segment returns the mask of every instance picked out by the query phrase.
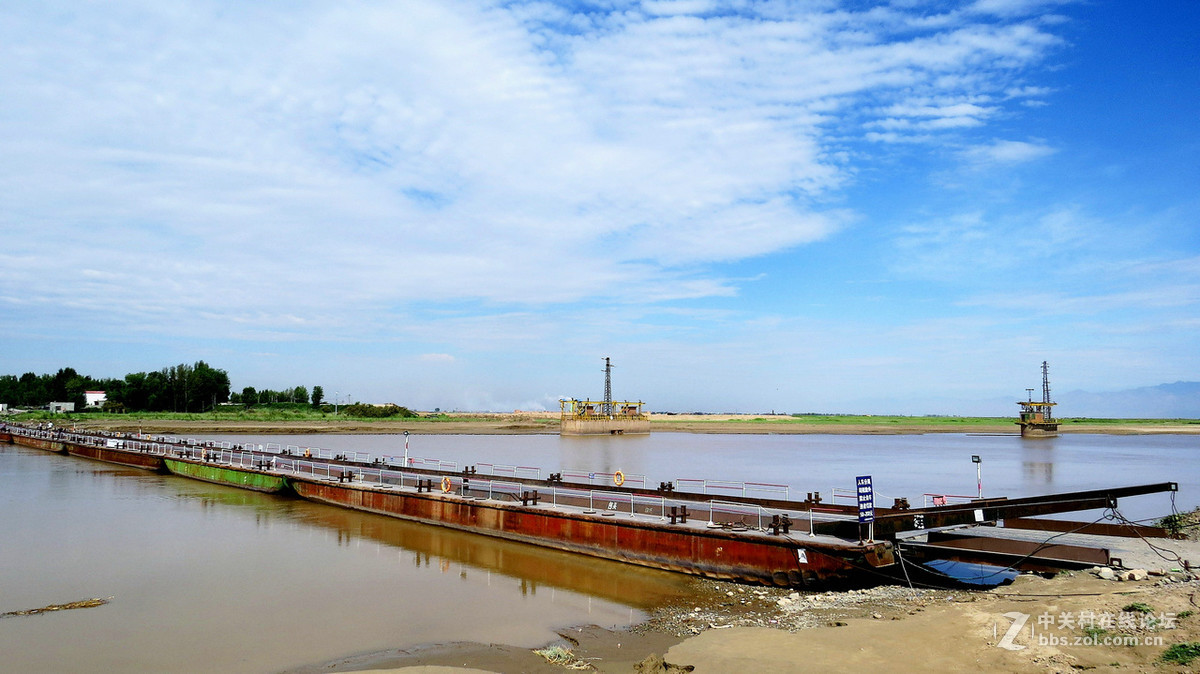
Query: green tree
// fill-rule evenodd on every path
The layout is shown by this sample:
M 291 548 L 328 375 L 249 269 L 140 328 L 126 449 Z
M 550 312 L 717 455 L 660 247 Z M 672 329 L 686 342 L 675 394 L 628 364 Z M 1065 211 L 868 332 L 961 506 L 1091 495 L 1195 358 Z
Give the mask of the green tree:
M 189 412 L 199 412 L 213 409 L 217 404 L 227 402 L 229 398 L 229 379 L 227 373 L 223 370 L 213 368 L 203 361 L 198 361 L 190 368 L 190 376 L 187 383 L 187 394 L 186 398 L 189 402 L 185 410 Z
M 11 405 L 15 405 L 21 390 L 19 381 L 15 375 L 4 375 L 0 377 L 0 403 L 5 403 Z
M 51 392 L 48 386 L 50 377 L 46 375 L 40 377 L 32 372 L 22 374 L 19 380 L 20 388 L 20 398 L 16 403 L 22 407 L 38 407 L 50 402 Z
M 312 396 L 312 406 L 315 408 L 319 408 L 323 401 L 324 392 L 321 386 L 318 385 L 313 387 Z
M 258 394 L 255 388 L 250 386 L 244 388 L 241 395 L 243 404 L 249 407 L 257 403 L 258 399 Z

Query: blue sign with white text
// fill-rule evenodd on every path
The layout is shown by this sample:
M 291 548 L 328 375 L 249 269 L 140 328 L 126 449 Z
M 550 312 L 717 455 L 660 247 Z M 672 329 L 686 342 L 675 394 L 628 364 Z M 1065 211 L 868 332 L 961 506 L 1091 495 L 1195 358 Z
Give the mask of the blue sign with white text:
M 872 480 L 872 476 L 858 476 L 856 479 L 857 487 L 858 509 L 858 519 L 859 523 L 868 523 L 874 521 L 874 501 Z

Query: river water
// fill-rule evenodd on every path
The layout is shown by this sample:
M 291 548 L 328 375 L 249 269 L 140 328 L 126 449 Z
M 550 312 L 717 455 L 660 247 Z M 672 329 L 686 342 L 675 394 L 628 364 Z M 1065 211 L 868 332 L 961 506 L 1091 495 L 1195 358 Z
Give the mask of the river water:
M 688 593 L 687 577 L 334 508 L 8 445 L 0 445 L 0 613 L 100 597 L 113 597 L 106 606 L 0 619 L 0 669 L 11 671 L 97 672 L 188 671 L 272 672 L 363 653 L 459 640 L 535 646 L 553 639 L 555 628 L 579 623 L 621 627 L 641 618 L 645 609 Z M 792 495 L 852 488 L 855 476 L 871 474 L 881 499 L 903 496 L 919 506 L 925 493 L 974 495 L 977 485 L 972 455 L 980 455 L 984 495 L 1016 496 L 1166 481 L 1179 482 L 1178 508 L 1200 505 L 1200 436 L 1067 436 L 1033 441 L 1013 436 L 927 435 L 914 436 L 710 435 L 661 433 L 643 437 L 473 436 L 410 436 L 409 457 L 433 457 L 466 465 L 536 466 L 544 470 L 645 475 L 648 483 L 691 478 L 788 484 Z M 208 438 L 403 456 L 404 438 L 392 435 L 204 436 Z M 1130 518 L 1158 517 L 1171 511 L 1168 495 L 1123 499 L 1121 511 Z

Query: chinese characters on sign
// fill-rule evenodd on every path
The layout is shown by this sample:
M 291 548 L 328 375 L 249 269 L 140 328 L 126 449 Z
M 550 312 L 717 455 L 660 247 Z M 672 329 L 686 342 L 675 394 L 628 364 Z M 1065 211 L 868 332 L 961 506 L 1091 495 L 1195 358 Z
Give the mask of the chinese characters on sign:
M 858 510 L 858 520 L 860 524 L 865 523 L 869 523 L 874 521 L 874 504 L 872 480 L 872 476 L 859 476 L 856 478 L 857 488 Z

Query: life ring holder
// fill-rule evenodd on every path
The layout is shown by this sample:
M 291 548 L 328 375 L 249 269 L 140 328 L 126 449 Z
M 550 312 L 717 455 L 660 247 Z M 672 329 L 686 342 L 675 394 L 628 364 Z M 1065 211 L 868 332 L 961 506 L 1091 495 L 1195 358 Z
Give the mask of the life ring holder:
M 623 472 L 617 469 L 613 476 L 613 480 L 616 486 L 621 487 L 625 480 L 625 476 Z
M 442 478 L 441 484 L 441 488 L 443 493 L 447 493 L 451 491 L 452 485 L 450 477 L 448 476 Z

